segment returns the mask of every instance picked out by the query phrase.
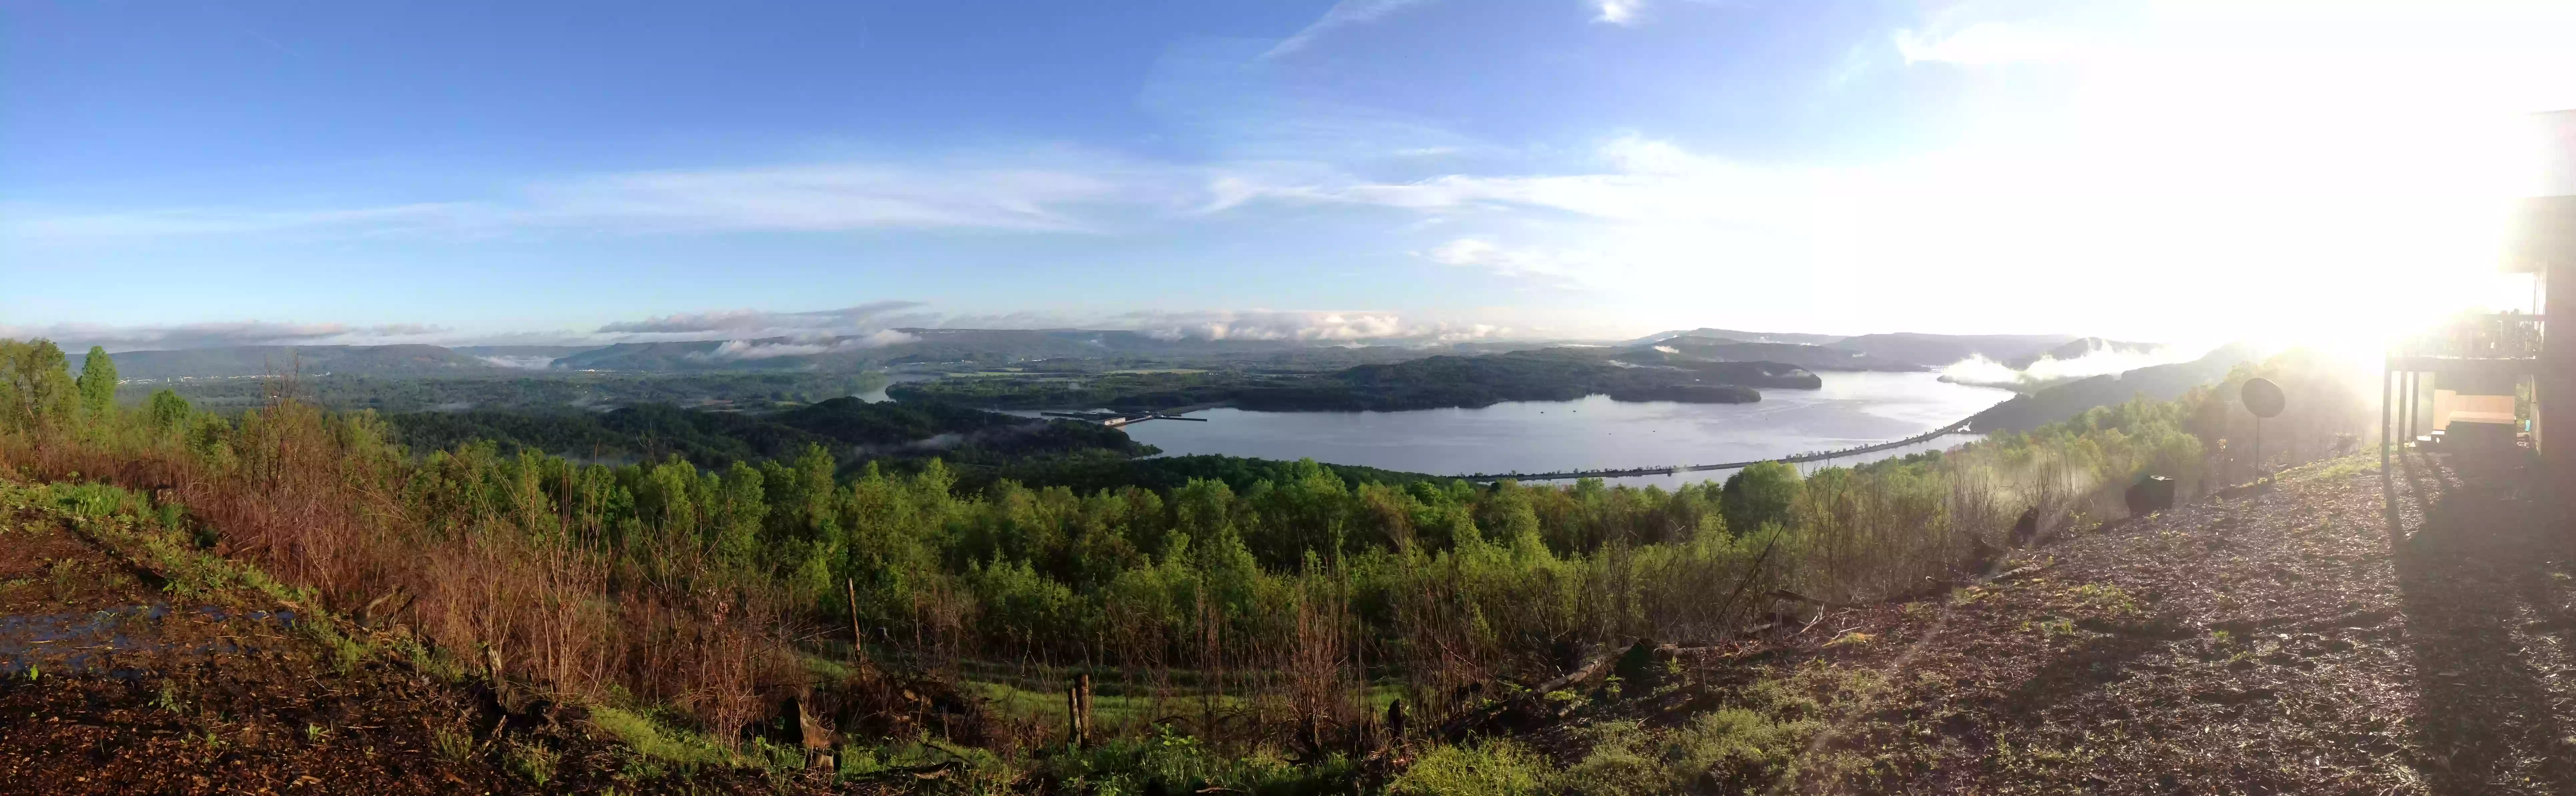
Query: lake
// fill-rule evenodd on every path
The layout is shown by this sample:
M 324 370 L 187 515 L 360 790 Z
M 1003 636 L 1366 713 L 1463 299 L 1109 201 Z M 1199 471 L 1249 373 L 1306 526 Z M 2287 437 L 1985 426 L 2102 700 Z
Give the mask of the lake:
M 1927 373 L 1823 373 L 1820 390 L 1762 390 L 1763 401 L 1751 404 L 1624 403 L 1598 395 L 1576 401 L 1504 403 L 1486 407 L 1384 412 L 1258 412 L 1219 408 L 1190 414 L 1208 422 L 1155 420 L 1125 426 L 1128 435 L 1173 455 L 1215 454 L 1293 460 L 1298 458 L 1432 474 L 1536 472 L 1730 462 L 1774 458 L 1901 439 L 1947 425 L 2012 397 L 2008 390 L 1945 383 Z M 1606 479 L 1613 484 L 1673 486 L 1729 476 L 1728 470 Z M 1974 438 L 1950 435 L 1921 444 L 1830 462 L 1839 465 L 1960 445 Z M 1806 470 L 1828 465 L 1818 462 L 1799 465 Z

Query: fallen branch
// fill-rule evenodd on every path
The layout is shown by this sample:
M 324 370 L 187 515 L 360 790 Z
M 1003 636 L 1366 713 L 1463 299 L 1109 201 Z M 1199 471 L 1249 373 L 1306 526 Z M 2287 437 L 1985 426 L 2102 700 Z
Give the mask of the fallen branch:
M 1588 681 L 1606 671 L 1625 649 L 1614 652 L 1607 652 L 1572 672 L 1547 681 L 1534 688 L 1533 693 L 1543 695 L 1562 689 L 1568 686 Z

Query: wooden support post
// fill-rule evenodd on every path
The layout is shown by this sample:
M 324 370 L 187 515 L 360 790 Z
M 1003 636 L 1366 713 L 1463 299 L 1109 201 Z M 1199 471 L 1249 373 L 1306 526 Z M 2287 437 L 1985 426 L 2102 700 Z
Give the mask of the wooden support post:
M 2390 470 L 2390 449 L 2393 433 L 2390 428 L 2390 421 L 2393 416 L 2393 385 L 2395 373 L 2383 362 L 2382 400 L 2383 410 L 2379 430 L 2382 434 L 2379 446 L 2381 455 L 2380 460 L 2383 485 L 2383 499 L 2387 509 L 2393 512 L 2393 475 Z
M 2421 433 L 2419 399 L 2421 391 L 2421 373 L 2410 373 L 2406 400 L 2407 412 L 2405 423 L 2407 430 L 2407 438 L 2410 443 L 2414 442 Z
M 1079 713 L 1080 735 L 1082 743 L 1087 746 L 1091 741 L 1094 733 L 1092 707 L 1092 687 L 1090 674 L 1084 673 L 1077 675 L 1075 686 Z
M 1067 690 L 1067 743 L 1075 749 L 1083 746 L 1080 706 L 1080 685 L 1070 683 Z

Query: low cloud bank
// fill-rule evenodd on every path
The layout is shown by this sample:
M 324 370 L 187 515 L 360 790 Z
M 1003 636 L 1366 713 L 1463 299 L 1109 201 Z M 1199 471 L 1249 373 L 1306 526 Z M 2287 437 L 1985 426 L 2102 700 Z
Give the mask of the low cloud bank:
M 1398 313 L 1382 311 L 1243 309 L 1076 314 L 1024 311 L 1000 313 L 947 313 L 919 301 L 885 300 L 826 310 L 785 312 L 743 308 L 680 313 L 606 323 L 586 330 L 467 332 L 432 324 L 354 324 L 251 321 L 129 326 L 70 324 L 0 327 L 0 339 L 47 338 L 75 351 L 99 344 L 112 351 L 200 349 L 260 345 L 530 345 L 573 346 L 633 343 L 720 341 L 723 345 L 698 357 L 714 360 L 752 360 L 868 349 L 918 342 L 920 338 L 901 329 L 1084 329 L 1130 331 L 1166 341 L 1281 341 L 1331 345 L 1441 345 L 1521 337 L 1532 331 L 1496 323 L 1409 320 Z M 497 367 L 541 369 L 548 363 L 542 357 L 502 355 L 479 357 Z
M 1408 323 L 1394 313 L 1325 311 L 1244 310 L 1220 311 L 1133 313 L 1108 319 L 1100 327 L 1136 331 L 1160 340 L 1245 340 L 1338 343 L 1456 343 L 1510 336 L 1511 328 L 1492 324 Z
M 795 332 L 823 332 L 860 327 L 879 328 L 894 325 L 918 325 L 915 321 L 937 317 L 905 312 L 928 306 L 923 301 L 889 300 L 864 303 L 839 309 L 799 312 L 778 312 L 749 309 L 720 310 L 678 314 L 605 324 L 597 329 L 599 334 L 633 336 L 731 334 L 778 332 L 759 336 L 788 336 Z
M 889 329 L 854 337 L 810 342 L 770 342 L 739 340 L 728 340 L 713 350 L 689 355 L 693 359 L 714 361 L 758 360 L 791 356 L 809 356 L 830 353 L 872 349 L 919 341 L 919 336 Z
M 482 361 L 497 367 L 516 369 L 539 370 L 546 370 L 556 358 L 544 356 L 499 355 L 478 357 Z
M 0 339 L 51 339 L 73 350 L 100 345 L 111 352 L 269 345 L 375 345 L 419 342 L 452 331 L 446 327 L 424 324 L 355 325 L 335 323 L 301 323 L 251 320 L 163 325 L 114 326 L 83 323 L 67 323 L 42 326 L 0 325 Z
M 2123 372 L 2151 366 L 2190 361 L 2199 357 L 2202 352 L 2171 346 L 2161 346 L 2142 351 L 2098 348 L 2082 356 L 2068 359 L 2044 357 L 2021 369 L 1981 356 L 1973 356 L 1945 367 L 1941 371 L 1944 378 L 1957 383 L 2004 386 L 2037 385 Z

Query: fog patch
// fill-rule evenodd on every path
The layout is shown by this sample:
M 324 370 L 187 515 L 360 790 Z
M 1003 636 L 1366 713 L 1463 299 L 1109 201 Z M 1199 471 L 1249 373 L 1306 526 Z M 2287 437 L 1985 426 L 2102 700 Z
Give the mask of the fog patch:
M 2192 361 L 2202 353 L 2174 346 L 2159 346 L 2144 351 L 2097 348 L 2082 356 L 2070 359 L 2042 357 L 2019 369 L 1978 354 L 1944 367 L 1941 371 L 1943 380 L 1964 384 L 2015 387 L 2033 387 L 2103 375 L 2116 374 L 2146 367 Z
M 1353 345 L 1375 342 L 1414 342 L 1440 344 L 1477 341 L 1509 335 L 1510 328 L 1491 324 L 1407 323 L 1395 314 L 1376 312 L 1257 310 L 1177 312 L 1149 311 L 1133 312 L 1107 319 L 1110 325 L 1135 331 L 1149 338 L 1166 341 L 1274 341 Z
M 477 357 L 482 361 L 493 366 L 512 369 L 544 370 L 549 368 L 556 358 L 530 355 L 501 355 Z
M 888 329 L 854 337 L 808 341 L 728 340 L 713 350 L 688 354 L 688 358 L 711 361 L 759 360 L 792 356 L 809 356 L 830 353 L 872 349 L 920 341 L 919 336 L 910 333 Z

